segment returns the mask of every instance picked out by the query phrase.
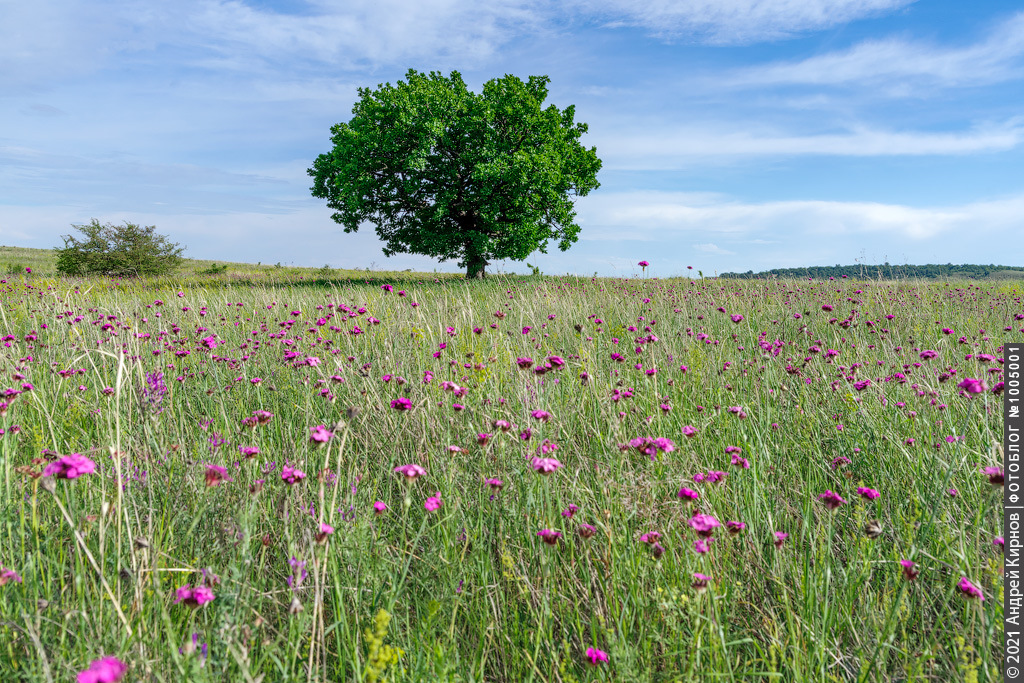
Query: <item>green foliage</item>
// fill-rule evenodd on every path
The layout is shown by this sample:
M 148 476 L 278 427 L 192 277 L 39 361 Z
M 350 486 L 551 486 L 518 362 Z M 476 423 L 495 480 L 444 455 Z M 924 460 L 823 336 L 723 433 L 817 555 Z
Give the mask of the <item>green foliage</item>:
M 146 275 L 159 275 L 171 272 L 180 264 L 183 250 L 178 244 L 172 243 L 164 236 L 155 233 L 155 226 L 141 226 L 125 221 L 123 225 L 106 224 L 102 226 L 95 218 L 88 224 L 71 226 L 82 233 L 82 239 L 69 235 L 62 236 L 65 246 L 54 248 L 57 255 L 57 271 L 66 275 L 79 275 L 100 274 L 118 277 L 134 277 Z
M 204 269 L 198 271 L 198 274 L 203 275 L 214 275 L 226 273 L 228 270 L 228 264 L 219 264 L 215 263 Z
M 360 89 L 352 120 L 332 127 L 332 152 L 318 156 L 308 174 L 314 178 L 313 196 L 325 199 L 346 232 L 356 232 L 363 221 L 374 222 L 386 255 L 411 252 L 445 260 L 457 258 L 469 277 L 483 277 L 489 258 L 522 260 L 537 249 L 545 253 L 548 240 L 556 240 L 562 252 L 575 242 L 579 231 L 570 195 L 583 196 L 600 186 L 595 177 L 601 166 L 594 147 L 587 151 L 578 141 L 588 125 L 574 122 L 575 106 L 541 108 L 547 94 L 548 76 L 531 76 L 526 83 L 511 75 L 485 83 L 482 94 L 471 93 L 457 71 L 446 78 L 436 71 L 426 75 L 409 69 L 404 82 Z

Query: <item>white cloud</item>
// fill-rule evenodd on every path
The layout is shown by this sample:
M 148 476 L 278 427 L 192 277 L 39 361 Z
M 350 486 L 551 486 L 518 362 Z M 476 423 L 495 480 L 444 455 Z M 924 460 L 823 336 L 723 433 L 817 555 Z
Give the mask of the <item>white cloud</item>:
M 700 252 L 721 255 L 735 255 L 736 252 L 726 250 L 713 243 L 705 243 L 701 244 L 693 244 L 692 246 L 695 250 Z
M 1001 24 L 981 42 L 963 47 L 947 47 L 898 39 L 865 41 L 847 50 L 820 55 L 799 61 L 779 62 L 748 68 L 722 80 L 716 80 L 716 84 L 762 87 L 784 84 L 821 85 L 859 84 L 869 86 L 887 85 L 887 91 L 894 94 L 906 92 L 906 83 L 931 84 L 946 86 L 976 86 L 1020 78 L 1024 70 L 1020 59 L 1024 52 L 1024 13 L 1019 13 Z
M 620 170 L 681 168 L 689 164 L 730 157 L 813 155 L 884 156 L 957 155 L 1011 150 L 1024 141 L 1024 119 L 1014 119 L 998 124 L 980 125 L 966 131 L 940 132 L 880 130 L 863 126 L 838 133 L 795 135 L 766 130 L 750 132 L 750 123 L 736 125 L 740 130 L 720 127 L 656 129 L 638 122 L 618 130 L 605 130 L 592 134 L 587 144 L 595 144 L 606 167 Z M 635 130 L 644 130 L 638 135 Z
M 911 4 L 914 0 L 576 0 L 575 5 L 590 13 L 605 17 L 609 27 L 634 26 L 643 28 L 661 37 L 690 39 L 711 44 L 742 44 L 786 38 L 805 31 L 818 30 L 894 11 Z
M 723 196 L 699 196 L 683 193 L 641 191 L 595 195 L 577 201 L 577 212 L 587 221 L 586 240 L 615 241 L 626 235 L 633 241 L 666 241 L 698 236 L 719 235 L 729 243 L 763 243 L 781 237 L 787 242 L 845 235 L 884 235 L 918 242 L 939 238 L 953 239 L 957 236 L 969 236 L 973 241 L 987 234 L 995 236 L 1024 229 L 1024 195 L 954 206 L 919 207 L 871 202 L 797 200 L 750 203 L 737 202 Z M 720 240 L 694 245 L 711 253 Z

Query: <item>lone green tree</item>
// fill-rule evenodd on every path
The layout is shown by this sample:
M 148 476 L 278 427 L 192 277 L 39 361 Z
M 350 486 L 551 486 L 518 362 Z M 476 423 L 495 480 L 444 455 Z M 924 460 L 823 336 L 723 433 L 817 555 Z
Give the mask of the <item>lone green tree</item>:
M 317 157 L 308 174 L 314 178 L 312 195 L 326 200 L 334 219 L 347 233 L 356 232 L 362 222 L 373 222 L 387 256 L 403 252 L 426 255 L 443 260 L 458 259 L 468 278 L 483 277 L 490 258 L 522 260 L 537 249 L 546 254 L 547 241 L 555 239 L 563 252 L 578 239 L 572 196 L 584 196 L 600 185 L 595 178 L 601 166 L 594 147 L 587 150 L 578 140 L 589 129 L 585 123 L 574 123 L 575 106 L 542 108 L 550 78 L 532 75 L 526 83 L 512 75 L 486 82 L 481 95 L 469 91 L 459 72 L 422 74 L 410 69 L 404 82 L 359 90 L 351 121 L 332 126 L 333 150 Z
M 57 272 L 68 275 L 80 275 L 99 274 L 120 277 L 164 274 L 172 271 L 180 264 L 183 248 L 155 232 L 155 226 L 141 226 L 125 221 L 123 225 L 106 224 L 102 226 L 95 218 L 88 224 L 71 226 L 82 234 L 81 238 L 63 234 L 64 246 L 55 248 Z

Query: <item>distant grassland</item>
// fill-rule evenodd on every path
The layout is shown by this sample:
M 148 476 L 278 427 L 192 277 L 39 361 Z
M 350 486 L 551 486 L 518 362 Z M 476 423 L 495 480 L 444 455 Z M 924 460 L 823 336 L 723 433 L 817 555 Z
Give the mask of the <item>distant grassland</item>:
M 298 267 L 275 264 L 252 264 L 218 260 L 193 259 L 185 258 L 176 273 L 164 279 L 178 280 L 195 276 L 205 276 L 214 282 L 218 279 L 253 280 L 272 282 L 302 278 L 325 279 L 341 282 L 363 282 L 385 279 L 389 281 L 420 280 L 428 275 L 432 278 L 440 280 L 463 278 L 459 273 L 415 273 L 411 271 L 393 271 L 320 267 Z M 0 246 L 0 275 L 19 275 L 25 273 L 25 268 L 31 268 L 33 276 L 58 276 L 56 266 L 56 255 L 53 250 L 11 246 Z M 227 266 L 227 270 L 219 273 L 211 273 L 214 267 Z

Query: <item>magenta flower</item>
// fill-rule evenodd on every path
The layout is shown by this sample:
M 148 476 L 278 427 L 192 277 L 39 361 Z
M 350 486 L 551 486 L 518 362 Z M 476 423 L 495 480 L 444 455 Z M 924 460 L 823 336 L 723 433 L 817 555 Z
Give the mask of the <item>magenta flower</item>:
M 590 647 L 586 651 L 586 656 L 590 661 L 591 665 L 597 666 L 599 662 L 609 662 L 608 653 L 596 648 Z M 641 262 L 642 264 L 646 264 L 646 262 Z
M 682 499 L 695 500 L 699 499 L 700 495 L 697 491 L 684 487 L 678 492 L 677 496 Z
M 300 470 L 287 465 L 282 468 L 281 474 L 281 478 L 287 485 L 293 485 L 306 478 L 306 474 Z
M 318 544 L 322 544 L 329 536 L 333 535 L 335 529 L 330 525 L 326 523 L 321 523 L 319 532 L 316 535 L 315 539 Z
M 412 403 L 410 399 L 405 397 L 400 397 L 391 401 L 391 407 L 396 410 L 401 411 L 406 411 L 412 409 Z
M 724 524 L 730 535 L 735 535 L 739 533 L 746 528 L 746 524 L 742 522 L 736 521 L 728 521 Z
M 970 395 L 979 394 L 984 392 L 988 389 L 984 381 L 984 380 L 970 378 L 966 378 L 958 384 L 958 387 Z
M 581 524 L 578 529 L 578 533 L 580 537 L 586 539 L 590 538 L 596 534 L 596 528 L 589 524 Z
M 489 478 L 485 480 L 486 484 L 490 486 L 493 490 L 497 491 L 502 489 L 504 484 L 502 480 L 494 478 Z
M 826 492 L 817 496 L 829 510 L 834 510 L 847 503 L 839 494 L 835 493 L 830 490 L 826 490 Z
M 562 465 L 556 458 L 544 458 L 534 457 L 532 461 L 531 466 L 539 473 L 546 475 L 562 467 Z
M 649 266 L 650 265 L 649 262 L 645 261 L 640 261 L 638 264 L 640 267 L 645 268 Z
M 639 540 L 644 543 L 651 544 L 657 543 L 661 539 L 662 535 L 658 531 L 653 531 L 641 535 Z
M 8 583 L 21 583 L 22 579 L 15 570 L 5 568 L 0 565 L 0 586 L 6 585 Z
M 549 412 L 542 410 L 535 410 L 531 412 L 531 417 L 538 420 L 544 422 L 548 422 L 552 416 Z
M 426 475 L 426 470 L 421 466 L 417 464 L 409 464 L 395 467 L 393 471 L 404 475 L 408 481 L 414 481 L 417 477 Z
M 781 548 L 784 543 L 789 536 L 789 534 L 784 532 L 776 531 L 774 533 L 775 539 L 774 544 L 776 548 Z
M 382 501 L 376 501 L 373 505 L 374 510 L 376 515 L 380 515 L 384 513 L 387 509 L 387 505 Z
M 173 604 L 183 603 L 189 606 L 198 607 L 214 600 L 215 596 L 213 592 L 209 587 L 202 585 L 198 585 L 193 589 L 190 584 L 176 589 L 176 599 Z
M 688 523 L 700 537 L 707 538 L 711 537 L 715 528 L 721 527 L 721 523 L 717 519 L 712 516 L 701 513 L 692 516 Z
M 923 360 L 927 360 L 935 358 L 939 355 L 935 350 L 924 350 L 920 352 L 919 357 Z
M 998 547 L 1001 551 L 1004 550 L 1004 538 L 1001 536 L 997 536 L 999 537 L 994 538 L 992 542 L 994 546 Z M 2 570 L 0 570 L 0 575 L 2 575 Z
M 95 472 L 95 463 L 90 459 L 78 453 L 73 453 L 47 465 L 43 472 L 43 476 L 52 476 L 58 479 L 75 479 L 83 475 Z
M 442 506 L 442 501 L 440 497 L 441 493 L 437 491 L 434 496 L 428 497 L 424 504 L 425 509 L 429 512 L 432 512 L 438 509 Z
M 578 512 L 579 508 L 576 504 L 570 504 L 567 509 L 566 509 L 561 512 L 561 515 L 570 519 Z
M 878 491 L 870 488 L 864 487 L 858 487 L 857 492 L 861 497 L 868 500 L 872 500 L 876 499 L 881 495 Z
M 704 554 L 709 552 L 710 548 L 709 544 L 715 539 L 711 538 L 702 538 L 694 541 L 694 548 L 697 553 Z
M 326 426 L 321 424 L 316 426 L 317 427 L 310 428 L 310 441 L 314 443 L 323 444 L 328 442 L 332 436 L 332 432 L 327 429 Z
M 77 678 L 77 683 L 116 683 L 121 680 L 127 670 L 127 665 L 115 657 L 109 656 L 90 662 L 89 668 L 78 673 Z
M 697 429 L 690 425 L 685 425 L 687 426 L 682 427 L 682 434 L 687 437 L 691 438 L 696 435 Z
M 548 529 L 542 529 L 536 533 L 547 545 L 556 545 L 559 539 L 563 535 L 560 531 Z
M 693 573 L 694 580 L 692 586 L 698 593 L 702 593 L 708 588 L 708 584 L 713 578 L 700 573 Z
M 920 573 L 919 570 L 915 569 L 915 563 L 909 560 L 902 559 L 898 562 L 902 566 L 904 578 L 911 581 L 916 579 Z
M 959 583 L 958 582 L 957 587 L 967 598 L 976 598 L 982 601 L 986 600 L 981 590 L 970 582 L 966 577 L 962 577 Z
M 1004 472 L 1002 467 L 994 466 L 983 468 L 982 472 L 988 476 L 989 482 L 992 486 L 1004 486 Z
M 730 316 L 731 320 L 735 323 L 739 323 L 743 321 L 744 320 L 744 316 L 740 314 L 735 314 Z
M 225 467 L 210 464 L 206 464 L 205 481 L 207 487 L 211 487 L 216 486 L 224 482 L 229 482 L 234 480 L 227 476 L 227 471 Z

